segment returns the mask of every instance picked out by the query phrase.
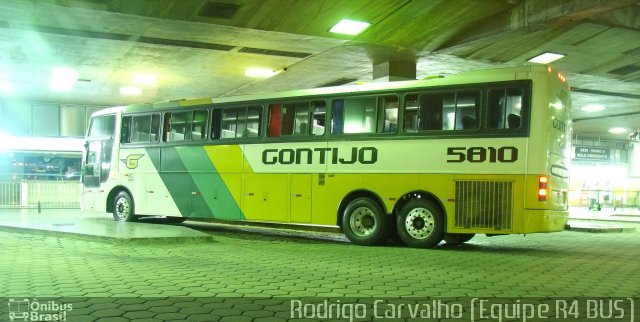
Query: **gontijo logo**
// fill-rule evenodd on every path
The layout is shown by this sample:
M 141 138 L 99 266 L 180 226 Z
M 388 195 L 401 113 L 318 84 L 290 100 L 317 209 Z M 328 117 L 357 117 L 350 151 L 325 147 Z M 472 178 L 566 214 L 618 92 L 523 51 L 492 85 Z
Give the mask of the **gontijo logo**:
M 308 148 L 286 149 L 265 149 L 262 153 L 262 163 L 266 165 L 281 164 L 329 164 L 375 164 L 378 160 L 378 149 L 374 147 L 352 147 L 349 152 L 349 149 L 329 148 Z
M 131 154 L 127 156 L 126 159 L 121 159 L 122 162 L 125 163 L 126 167 L 129 169 L 134 169 L 138 167 L 138 160 L 145 156 L 143 155 L 145 154 Z

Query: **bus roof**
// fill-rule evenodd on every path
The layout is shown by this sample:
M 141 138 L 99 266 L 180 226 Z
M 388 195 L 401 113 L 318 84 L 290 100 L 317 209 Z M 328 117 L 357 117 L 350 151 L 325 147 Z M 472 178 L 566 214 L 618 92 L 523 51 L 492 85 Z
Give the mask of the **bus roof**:
M 442 78 L 434 78 L 419 80 L 413 80 L 389 82 L 375 82 L 358 85 L 348 85 L 286 91 L 265 93 L 250 94 L 237 96 L 191 99 L 152 103 L 133 104 L 126 106 L 120 106 L 103 109 L 93 114 L 95 116 L 115 113 L 119 111 L 140 112 L 152 109 L 158 109 L 207 105 L 219 103 L 246 102 L 266 99 L 289 98 L 326 95 L 383 91 L 398 89 L 407 89 L 431 86 L 440 86 L 456 84 L 466 84 L 512 80 L 525 78 L 517 74 L 533 72 L 546 72 L 547 66 L 543 65 L 529 65 L 524 66 L 476 70 Z

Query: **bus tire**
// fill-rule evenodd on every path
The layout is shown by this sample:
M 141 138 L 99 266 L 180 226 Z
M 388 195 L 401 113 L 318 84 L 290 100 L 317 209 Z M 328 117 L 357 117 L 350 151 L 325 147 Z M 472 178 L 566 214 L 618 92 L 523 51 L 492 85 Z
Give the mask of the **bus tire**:
M 456 245 L 457 244 L 462 244 L 468 241 L 476 235 L 472 233 L 449 233 L 444 235 L 444 241 L 448 244 Z
M 413 199 L 408 202 L 402 208 L 396 222 L 398 233 L 401 239 L 407 246 L 419 248 L 431 248 L 437 245 L 442 241 L 444 234 L 444 221 L 442 211 L 431 201 L 420 199 Z
M 352 200 L 346 207 L 342 217 L 342 229 L 347 238 L 354 244 L 367 246 L 380 244 L 386 241 L 388 237 L 388 232 L 389 228 L 387 224 L 387 219 L 385 213 L 377 203 L 368 198 L 363 197 Z
M 116 196 L 113 201 L 113 216 L 116 221 L 128 221 L 126 222 L 136 221 L 137 218 L 134 214 L 134 207 L 133 200 L 129 194 L 124 191 L 120 191 Z

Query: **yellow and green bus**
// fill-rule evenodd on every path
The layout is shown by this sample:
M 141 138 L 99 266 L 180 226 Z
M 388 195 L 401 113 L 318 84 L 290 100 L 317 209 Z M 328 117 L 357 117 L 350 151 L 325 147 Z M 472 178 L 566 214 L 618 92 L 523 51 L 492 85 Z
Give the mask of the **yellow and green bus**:
M 562 231 L 568 219 L 568 171 L 571 132 L 569 87 L 561 74 L 546 66 L 524 66 L 471 72 L 444 78 L 309 89 L 274 93 L 123 106 L 104 109 L 92 115 L 86 139 L 83 172 L 83 209 L 111 212 L 118 221 L 132 221 L 140 216 L 161 215 L 176 221 L 197 218 L 226 221 L 245 221 L 299 225 L 339 227 L 351 242 L 362 245 L 380 244 L 395 236 L 411 247 L 433 247 L 441 242 L 462 243 L 477 234 L 496 235 Z

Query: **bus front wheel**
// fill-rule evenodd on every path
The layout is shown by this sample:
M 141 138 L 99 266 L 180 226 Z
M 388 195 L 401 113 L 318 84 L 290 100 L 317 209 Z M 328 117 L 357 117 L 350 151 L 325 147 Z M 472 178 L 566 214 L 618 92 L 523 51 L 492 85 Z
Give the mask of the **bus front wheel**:
M 116 221 L 135 221 L 136 217 L 134 214 L 134 208 L 133 201 L 130 195 L 124 191 L 120 191 L 114 199 L 113 210 L 113 216 Z
M 444 231 L 444 224 L 443 215 L 439 208 L 433 202 L 422 199 L 415 199 L 408 202 L 401 210 L 397 219 L 397 226 L 398 234 L 401 239 L 407 246 L 421 248 L 431 248 L 437 245 L 443 239 Z
M 350 202 L 345 209 L 342 218 L 342 228 L 345 235 L 352 243 L 366 246 L 379 244 L 386 241 L 388 234 L 388 230 L 387 219 L 381 207 L 375 202 L 368 198 L 357 198 Z

